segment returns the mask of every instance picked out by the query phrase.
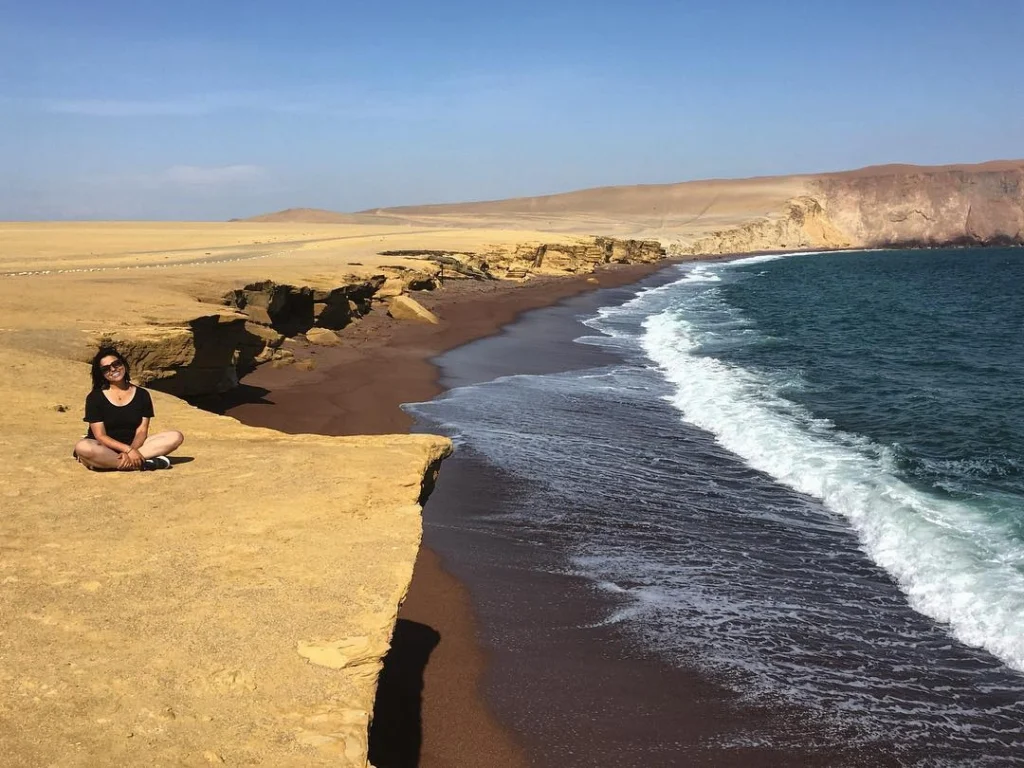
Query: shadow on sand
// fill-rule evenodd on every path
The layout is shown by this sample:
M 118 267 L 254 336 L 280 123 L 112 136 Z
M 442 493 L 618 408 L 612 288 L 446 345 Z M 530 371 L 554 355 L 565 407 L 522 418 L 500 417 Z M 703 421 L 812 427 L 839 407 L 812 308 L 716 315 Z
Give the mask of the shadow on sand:
M 419 765 L 422 740 L 422 698 L 424 671 L 431 654 L 440 641 L 440 634 L 430 626 L 399 618 L 393 635 L 391 649 L 385 657 L 380 677 L 369 739 L 369 760 L 378 768 L 415 768 Z
M 238 386 L 222 394 L 203 395 L 186 398 L 190 404 L 207 411 L 222 415 L 228 410 L 237 406 L 249 404 L 271 405 L 275 402 L 266 398 L 271 391 L 262 387 L 240 384 Z

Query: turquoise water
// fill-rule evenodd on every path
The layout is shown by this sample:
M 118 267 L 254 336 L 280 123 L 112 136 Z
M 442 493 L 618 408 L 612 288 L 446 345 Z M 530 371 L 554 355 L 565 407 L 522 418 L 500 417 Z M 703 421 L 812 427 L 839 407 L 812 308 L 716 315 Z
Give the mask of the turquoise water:
M 978 506 L 1018 537 L 1024 532 L 1024 252 L 1011 250 L 943 251 L 877 252 L 794 257 L 765 264 L 735 267 L 736 281 L 722 287 L 722 299 L 743 312 L 760 334 L 758 342 L 720 350 L 721 359 L 732 364 L 792 375 L 796 385 L 782 388 L 781 394 L 835 424 L 836 428 L 891 448 L 896 471 L 921 488 Z M 711 342 L 702 354 L 717 354 Z
M 423 420 L 455 437 L 460 450 L 493 469 L 503 482 L 442 527 L 478 541 L 448 554 L 466 559 L 480 542 L 519 541 L 536 560 L 532 567 L 586 578 L 617 638 L 678 668 L 696 669 L 759 704 L 796 706 L 815 722 L 814 734 L 751 725 L 751 733 L 717 738 L 707 752 L 762 745 L 794 755 L 806 748 L 877 750 L 906 765 L 1024 765 L 1024 425 L 1024 249 L 791 254 L 672 267 L 652 283 L 582 314 L 567 335 L 541 313 L 512 332 L 447 356 L 447 368 L 491 373 L 460 378 L 446 395 L 412 409 Z M 519 632 L 546 631 L 531 595 L 510 607 L 507 590 L 482 611 L 497 627 L 490 640 L 514 654 Z M 537 360 L 563 361 L 548 373 L 527 373 Z M 578 360 L 580 347 L 602 355 Z
M 1007 250 L 868 252 L 755 258 L 730 264 L 696 268 L 668 290 L 667 305 L 645 319 L 644 348 L 676 388 L 672 401 L 690 422 L 715 434 L 721 444 L 782 483 L 818 499 L 851 522 L 867 554 L 894 577 L 915 609 L 944 624 L 963 642 L 989 650 L 1014 668 L 1024 670 L 1024 301 L 1024 260 L 1020 251 Z

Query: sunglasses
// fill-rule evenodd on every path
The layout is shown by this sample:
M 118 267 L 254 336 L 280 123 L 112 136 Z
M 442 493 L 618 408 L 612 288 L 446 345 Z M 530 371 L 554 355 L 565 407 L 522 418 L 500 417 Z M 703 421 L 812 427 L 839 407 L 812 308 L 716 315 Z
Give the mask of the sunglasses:
M 114 369 L 124 369 L 124 363 L 120 361 L 116 361 L 110 364 L 100 366 L 99 370 L 104 374 L 108 373 Z

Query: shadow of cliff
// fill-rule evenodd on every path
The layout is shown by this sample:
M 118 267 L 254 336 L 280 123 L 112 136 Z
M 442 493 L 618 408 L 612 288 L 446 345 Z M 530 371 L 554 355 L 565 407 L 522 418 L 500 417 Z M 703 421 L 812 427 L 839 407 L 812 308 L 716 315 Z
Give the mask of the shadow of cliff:
M 251 404 L 273 405 L 274 401 L 267 398 L 270 390 L 260 387 L 244 384 L 240 384 L 225 393 L 220 393 L 194 396 L 186 398 L 187 402 L 194 406 L 219 415 L 224 415 L 227 410 L 240 405 Z
M 440 641 L 440 634 L 430 626 L 400 618 L 396 625 L 390 650 L 385 657 L 379 681 L 372 724 L 369 737 L 369 761 L 378 768 L 415 768 L 419 765 L 422 740 L 422 697 L 424 671 L 431 654 Z

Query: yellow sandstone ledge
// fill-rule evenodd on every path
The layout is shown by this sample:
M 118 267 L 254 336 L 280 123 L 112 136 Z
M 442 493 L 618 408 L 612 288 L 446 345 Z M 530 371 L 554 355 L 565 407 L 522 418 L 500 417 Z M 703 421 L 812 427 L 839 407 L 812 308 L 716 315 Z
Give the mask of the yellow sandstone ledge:
M 198 300 L 251 280 L 273 279 L 330 284 L 376 273 L 403 260 L 376 255 L 381 248 L 423 247 L 421 239 L 402 229 L 390 240 L 381 228 L 248 227 L 236 225 L 0 224 L 0 272 L 31 271 L 33 275 L 0 278 L 0 392 L 6 404 L 0 413 L 0 759 L 4 766 L 197 766 L 221 763 L 294 766 L 367 765 L 367 733 L 379 672 L 411 574 L 421 535 L 421 496 L 451 448 L 448 439 L 424 435 L 337 438 L 282 435 L 196 409 L 156 390 L 154 429 L 180 429 L 187 437 L 173 469 L 149 473 L 91 473 L 71 460 L 71 446 L 83 434 L 82 411 L 90 375 L 84 360 L 89 339 L 234 310 Z
M 70 437 L 81 432 L 81 390 L 88 373 L 86 366 L 22 352 L 0 366 L 0 387 L 6 404 L 0 416 L 5 468 L 0 483 L 0 744 L 4 766 L 96 766 L 254 764 L 279 766 L 366 765 L 367 730 L 379 671 L 411 573 L 421 534 L 419 497 L 451 445 L 445 438 L 423 435 L 346 438 L 283 435 L 197 410 L 170 396 L 154 393 L 158 428 L 180 428 L 188 437 L 172 470 L 144 473 L 89 473 L 70 459 Z

